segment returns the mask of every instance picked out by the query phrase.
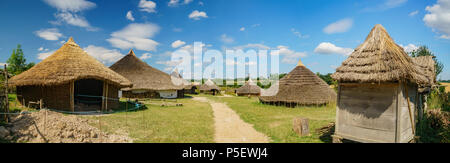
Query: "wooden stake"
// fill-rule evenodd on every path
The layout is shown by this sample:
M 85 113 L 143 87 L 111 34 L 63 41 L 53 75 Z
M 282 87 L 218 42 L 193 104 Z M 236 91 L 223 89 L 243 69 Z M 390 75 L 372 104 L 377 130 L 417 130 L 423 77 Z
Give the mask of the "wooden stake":
M 410 118 L 412 131 L 413 135 L 415 134 L 415 126 L 412 114 L 412 111 L 411 110 L 409 97 L 407 84 L 405 82 L 404 87 L 405 85 L 405 91 L 407 99 L 408 109 Z

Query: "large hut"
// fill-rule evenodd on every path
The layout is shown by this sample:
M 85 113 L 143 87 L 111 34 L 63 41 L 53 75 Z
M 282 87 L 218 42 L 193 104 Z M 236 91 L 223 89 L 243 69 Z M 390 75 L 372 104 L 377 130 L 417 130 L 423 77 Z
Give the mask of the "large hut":
M 106 67 L 94 58 L 89 55 L 70 38 L 63 46 L 47 58 L 30 69 L 10 79 L 9 84 L 17 88 L 17 97 L 19 102 L 23 105 L 28 106 L 41 100 L 43 101 L 43 106 L 50 109 L 73 112 L 99 110 L 107 110 L 119 107 L 118 92 L 120 88 L 129 87 L 132 85 L 130 81 Z
M 196 90 L 198 89 L 197 85 L 195 85 L 188 81 L 184 79 L 183 78 L 179 73 L 178 70 L 176 70 L 171 73 L 172 80 L 177 80 L 179 81 L 174 83 L 182 83 L 183 85 L 183 90 L 179 90 L 182 91 L 183 91 L 184 94 L 196 94 Z
M 208 79 L 207 82 L 206 82 L 202 85 L 201 85 L 199 89 L 201 93 L 216 95 L 219 94 L 221 89 L 215 84 L 212 80 Z
M 382 25 L 376 25 L 367 37 L 364 43 L 358 46 L 355 50 L 336 70 L 332 77 L 339 82 L 338 90 L 335 134 L 333 137 L 335 142 L 340 142 L 342 138 L 362 142 L 381 142 L 385 143 L 400 142 L 408 142 L 412 140 L 414 136 L 416 119 L 414 115 L 418 104 L 418 88 L 422 85 L 426 86 L 432 84 L 434 79 L 426 76 L 422 69 L 419 68 L 400 46 L 395 43 Z
M 267 93 L 262 94 L 259 99 L 263 104 L 282 105 L 292 107 L 308 105 L 322 105 L 330 103 L 335 102 L 336 98 L 336 94 L 334 90 L 332 90 L 328 84 L 307 68 L 305 66 L 300 60 L 298 65 L 288 74 L 284 77 L 276 84 L 270 88 L 268 93 L 274 94 L 276 95 L 266 96 Z M 272 87 L 279 87 L 277 89 Z
M 236 90 L 236 95 L 241 96 L 260 96 L 261 94 L 261 89 L 257 84 L 253 82 L 251 78 L 249 78 L 249 80 L 241 87 Z
M 169 99 L 174 98 L 180 98 L 185 97 L 183 93 L 178 91 L 183 89 L 183 84 L 181 83 L 176 85 L 172 79 L 170 75 L 150 66 L 146 63 L 139 59 L 135 54 L 133 50 L 130 50 L 129 54 L 124 57 L 111 66 L 110 68 L 114 71 L 128 79 L 133 83 L 133 87 L 127 88 L 122 89 L 122 97 L 131 98 L 165 98 Z

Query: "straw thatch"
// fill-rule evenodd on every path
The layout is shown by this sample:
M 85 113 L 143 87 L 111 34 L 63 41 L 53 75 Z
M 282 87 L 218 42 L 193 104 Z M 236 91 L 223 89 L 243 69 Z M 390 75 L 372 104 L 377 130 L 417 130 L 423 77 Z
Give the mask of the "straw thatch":
M 236 90 L 236 94 L 239 96 L 254 95 L 255 95 L 259 96 L 261 93 L 261 88 L 250 79 L 249 78 L 249 82 L 248 80 L 245 85 L 241 87 Z
M 404 80 L 408 80 L 414 83 L 425 84 L 429 83 L 428 79 L 424 76 L 422 71 L 416 68 L 410 57 L 406 53 L 401 46 L 397 45 L 389 35 L 383 26 L 379 24 L 375 26 L 367 37 L 364 43 L 357 47 L 353 53 L 343 62 L 341 66 L 337 68 L 335 73 L 331 77 L 341 82 L 375 83 L 388 82 L 395 82 Z
M 193 86 L 194 88 L 194 85 L 190 82 L 184 79 L 183 78 L 179 73 L 178 70 L 176 70 L 172 72 L 170 76 L 172 77 L 172 79 L 176 85 L 182 84 L 184 89 L 192 89 Z
M 267 96 L 266 97 L 264 93 L 259 99 L 264 103 L 280 103 L 285 104 L 290 106 L 301 105 L 315 105 L 326 104 L 332 102 L 336 100 L 336 93 L 329 86 L 329 85 L 320 78 L 314 73 L 304 66 L 300 61 L 298 65 L 287 75 L 281 79 L 278 83 L 273 86 L 278 86 L 278 91 L 275 96 Z M 270 90 L 277 90 L 277 89 L 271 87 Z
M 209 79 L 208 80 L 208 81 L 204 83 L 206 84 L 201 85 L 199 89 L 201 91 L 215 91 L 213 90 L 219 91 L 221 90 L 214 82 Z
M 183 85 L 176 85 L 174 84 L 170 75 L 161 71 L 150 66 L 146 63 L 137 58 L 133 50 L 130 50 L 129 54 L 124 57 L 110 67 L 112 70 L 122 75 L 133 83 L 133 88 L 127 88 L 123 89 L 124 91 L 135 90 L 147 90 L 151 91 L 174 90 L 179 90 L 183 89 Z
M 429 86 L 430 86 L 436 83 L 435 63 L 435 61 L 433 60 L 433 56 L 421 56 L 419 57 L 413 57 L 412 60 L 414 63 L 417 69 L 421 69 L 428 80 L 430 82 L 426 85 Z
M 50 56 L 28 70 L 18 75 L 11 78 L 9 82 L 10 86 L 49 86 L 66 84 L 81 79 L 93 79 L 105 81 L 121 88 L 128 87 L 132 85 L 130 81 L 106 67 L 100 62 L 88 54 L 74 42 L 71 37 L 64 45 Z

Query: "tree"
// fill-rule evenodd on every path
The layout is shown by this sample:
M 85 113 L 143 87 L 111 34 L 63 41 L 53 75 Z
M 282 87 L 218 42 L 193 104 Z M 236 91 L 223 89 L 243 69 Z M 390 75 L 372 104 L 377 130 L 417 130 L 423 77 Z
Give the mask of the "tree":
M 17 49 L 13 49 L 13 52 L 11 56 L 7 61 L 8 65 L 7 66 L 8 72 L 12 74 L 13 75 L 17 75 L 29 69 L 35 65 L 36 64 L 32 63 L 26 64 L 26 59 L 25 59 L 23 51 L 20 44 L 18 44 L 17 47 Z
M 317 73 L 316 75 L 326 82 L 328 85 L 333 85 L 334 80 L 333 80 L 331 76 L 333 74 L 329 73 L 325 75 L 323 75 L 318 72 Z
M 432 56 L 434 61 L 435 61 L 435 65 L 436 75 L 437 76 L 443 71 L 444 65 L 436 59 L 436 56 L 429 50 L 427 46 L 420 46 L 419 48 L 411 52 L 410 53 L 411 57 L 429 56 Z

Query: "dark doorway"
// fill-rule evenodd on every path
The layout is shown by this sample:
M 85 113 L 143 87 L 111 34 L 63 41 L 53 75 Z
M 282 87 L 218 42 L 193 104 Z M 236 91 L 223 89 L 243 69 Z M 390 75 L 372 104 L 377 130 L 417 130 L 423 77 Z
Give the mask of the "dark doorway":
M 74 89 L 75 109 L 73 109 L 77 112 L 88 111 L 94 111 L 101 110 L 102 105 L 103 87 L 103 81 L 101 81 L 93 79 L 83 79 L 75 82 Z

